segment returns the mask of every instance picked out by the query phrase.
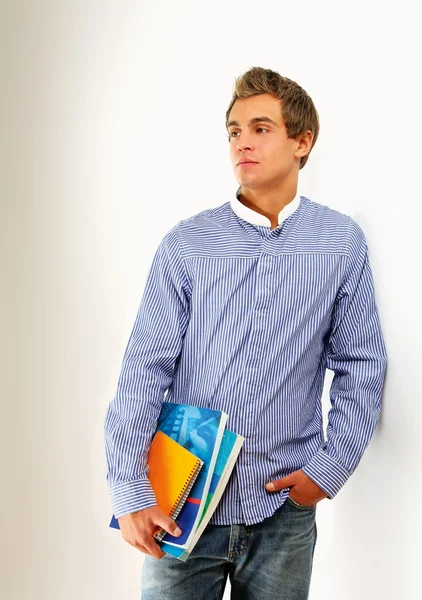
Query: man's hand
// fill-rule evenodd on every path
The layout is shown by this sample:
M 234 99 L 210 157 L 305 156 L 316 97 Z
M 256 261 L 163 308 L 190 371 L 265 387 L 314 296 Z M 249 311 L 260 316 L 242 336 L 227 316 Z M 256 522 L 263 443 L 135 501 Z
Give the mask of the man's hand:
M 277 491 L 286 488 L 290 488 L 289 496 L 296 502 L 305 506 L 312 506 L 329 495 L 323 490 L 301 470 L 297 470 L 282 478 L 266 484 L 265 486 L 268 491 Z
M 152 556 L 157 559 L 162 558 L 165 554 L 152 536 L 159 526 L 174 536 L 179 537 L 182 533 L 180 529 L 172 519 L 167 516 L 156 506 L 148 508 L 122 516 L 118 518 L 119 525 L 123 539 L 141 551 Z

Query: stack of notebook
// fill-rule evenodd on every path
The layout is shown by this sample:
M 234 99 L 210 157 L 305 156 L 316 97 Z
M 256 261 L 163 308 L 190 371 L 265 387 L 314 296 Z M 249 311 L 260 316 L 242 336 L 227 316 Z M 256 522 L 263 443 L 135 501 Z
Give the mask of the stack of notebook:
M 148 477 L 156 496 L 159 508 L 174 520 L 182 531 L 181 537 L 175 537 L 160 528 L 153 534 L 163 551 L 183 561 L 186 560 L 210 519 L 224 491 L 245 438 L 225 428 L 228 416 L 226 412 L 183 404 L 164 402 L 158 421 L 156 433 L 151 444 L 148 461 L 149 469 Z M 119 530 L 118 520 L 113 516 L 109 526 Z

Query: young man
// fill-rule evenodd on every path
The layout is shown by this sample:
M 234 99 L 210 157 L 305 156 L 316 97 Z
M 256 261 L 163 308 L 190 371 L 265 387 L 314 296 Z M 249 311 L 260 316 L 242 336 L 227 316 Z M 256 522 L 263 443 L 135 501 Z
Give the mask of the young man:
M 297 194 L 299 171 L 306 163 L 319 131 L 318 115 L 310 96 L 296 83 L 270 70 L 254 67 L 238 79 L 226 117 L 231 159 L 239 187 L 233 199 L 180 221 L 164 237 L 155 255 L 124 359 L 116 396 L 109 406 L 105 424 L 106 451 L 112 506 L 125 540 L 146 554 L 142 578 L 143 600 L 221 599 L 228 574 L 235 600 L 308 599 L 316 534 L 316 506 L 323 498 L 333 499 L 355 470 L 378 422 L 386 365 L 386 352 L 378 314 L 364 233 L 352 218 Z M 159 510 L 146 473 L 148 452 L 166 389 L 168 400 L 225 410 L 229 416 L 227 427 L 246 438 L 228 486 L 211 520 L 186 563 L 164 554 L 151 536 L 158 525 L 177 535 L 174 523 Z M 326 367 L 334 372 L 326 438 L 322 426 L 321 397 Z

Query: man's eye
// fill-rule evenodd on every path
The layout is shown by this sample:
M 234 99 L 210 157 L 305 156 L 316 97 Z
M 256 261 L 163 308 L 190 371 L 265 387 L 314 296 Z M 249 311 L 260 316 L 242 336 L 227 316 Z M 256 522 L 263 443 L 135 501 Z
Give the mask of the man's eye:
M 263 130 L 261 131 L 268 131 L 268 129 L 267 128 L 259 127 L 258 126 L 257 131 Z M 231 132 L 229 137 L 236 137 L 232 134 L 236 134 L 239 132 L 235 131 L 233 131 Z

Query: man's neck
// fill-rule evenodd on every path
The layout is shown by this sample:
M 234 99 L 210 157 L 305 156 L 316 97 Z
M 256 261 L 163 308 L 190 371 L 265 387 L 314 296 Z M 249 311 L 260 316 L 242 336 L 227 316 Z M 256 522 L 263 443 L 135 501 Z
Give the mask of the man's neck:
M 252 190 L 241 186 L 240 194 L 239 198 L 240 202 L 249 208 L 267 217 L 271 222 L 271 230 L 278 226 L 278 215 L 282 209 L 294 199 L 297 193 L 297 180 L 295 184 L 288 189 L 267 190 L 263 191 L 259 190 Z

